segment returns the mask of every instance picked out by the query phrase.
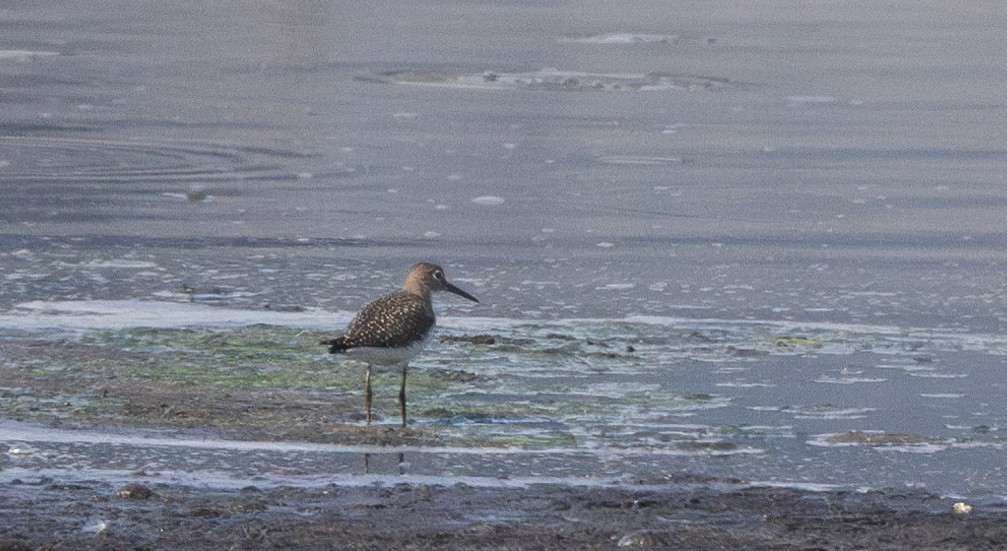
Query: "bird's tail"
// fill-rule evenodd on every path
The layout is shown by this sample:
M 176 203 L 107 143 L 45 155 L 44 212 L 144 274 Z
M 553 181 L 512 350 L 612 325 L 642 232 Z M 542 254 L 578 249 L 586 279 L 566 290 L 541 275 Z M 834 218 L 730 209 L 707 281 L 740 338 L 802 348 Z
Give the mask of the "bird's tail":
M 329 352 L 333 354 L 339 353 L 344 351 L 348 348 L 344 342 L 343 338 L 341 336 L 333 339 L 328 340 L 324 340 L 319 343 L 321 345 L 325 345 L 329 347 Z

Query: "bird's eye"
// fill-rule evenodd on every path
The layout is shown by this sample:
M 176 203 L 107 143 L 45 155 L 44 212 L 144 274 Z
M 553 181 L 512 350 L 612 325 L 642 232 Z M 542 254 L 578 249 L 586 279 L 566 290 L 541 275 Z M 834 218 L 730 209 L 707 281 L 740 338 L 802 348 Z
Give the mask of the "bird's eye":
M 433 273 L 433 277 L 438 280 L 442 280 L 444 277 L 444 275 L 442 271 L 438 270 Z

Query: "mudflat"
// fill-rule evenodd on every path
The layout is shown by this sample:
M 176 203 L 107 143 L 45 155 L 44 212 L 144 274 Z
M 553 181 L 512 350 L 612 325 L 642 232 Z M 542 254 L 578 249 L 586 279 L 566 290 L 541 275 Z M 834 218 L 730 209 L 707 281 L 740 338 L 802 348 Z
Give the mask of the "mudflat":
M 680 485 L 594 488 L 539 484 L 522 487 L 445 486 L 408 483 L 356 486 L 325 485 L 311 488 L 258 488 L 253 484 L 237 490 L 218 490 L 161 483 L 139 472 L 135 482 L 117 487 L 97 481 L 62 482 L 44 479 L 0 485 L 0 549 L 374 549 L 586 549 L 649 548 L 704 550 L 753 549 L 793 550 L 898 549 L 997 549 L 1007 537 L 1007 515 L 1004 510 L 975 510 L 968 514 L 954 514 L 952 501 L 925 494 L 905 493 L 808 492 L 791 489 L 749 488 L 721 491 L 702 485 L 689 489 Z
M 351 392 L 320 395 L 317 390 L 279 390 L 213 382 L 190 385 L 111 370 L 52 369 L 74 358 L 89 365 L 123 365 L 140 360 L 121 347 L 10 337 L 1 348 L 10 366 L 0 371 L 8 417 L 18 430 L 3 430 L 8 445 L 0 469 L 0 549 L 554 549 L 655 548 L 701 550 L 754 549 L 994 549 L 1007 539 L 1007 509 L 996 501 L 956 507 L 958 500 L 921 490 L 871 490 L 759 486 L 743 479 L 670 472 L 663 479 L 546 483 L 506 477 L 439 478 L 414 475 L 397 455 L 427 448 L 475 445 L 454 440 L 433 424 L 402 431 L 381 425 L 361 426 L 359 396 Z M 316 477 L 306 476 L 308 468 L 292 454 L 270 458 L 242 455 L 240 443 L 275 443 L 278 452 L 311 442 L 367 451 L 325 465 L 324 453 Z M 232 449 L 220 448 L 222 465 L 245 465 L 252 475 L 214 477 L 212 467 L 196 466 L 196 456 L 212 455 L 214 437 L 232 442 Z M 166 446 L 152 435 L 181 433 L 197 443 L 174 447 L 167 458 L 151 459 L 145 450 Z M 138 435 L 135 449 L 106 435 Z M 103 453 L 108 464 L 105 471 L 87 469 Z M 40 371 L 34 359 L 44 358 L 49 371 Z M 372 454 L 370 467 L 378 473 L 365 473 L 364 460 Z M 17 444 L 35 429 L 34 443 Z M 46 448 L 47 439 L 63 446 Z

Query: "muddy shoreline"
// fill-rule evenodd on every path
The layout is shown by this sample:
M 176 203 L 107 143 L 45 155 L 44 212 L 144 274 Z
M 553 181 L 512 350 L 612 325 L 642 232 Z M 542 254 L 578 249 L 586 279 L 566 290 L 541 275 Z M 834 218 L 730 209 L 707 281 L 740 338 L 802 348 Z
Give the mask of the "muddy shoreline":
M 1006 510 L 976 510 L 966 515 L 952 513 L 952 501 L 923 493 L 847 492 L 813 492 L 774 488 L 747 488 L 723 492 L 709 487 L 632 487 L 591 488 L 548 485 L 508 488 L 391 483 L 383 485 L 261 489 L 253 485 L 228 491 L 160 483 L 139 474 L 136 482 L 118 487 L 98 481 L 24 480 L 0 486 L 0 549 L 333 549 L 613 549 L 622 547 L 705 550 L 750 549 L 798 550 L 819 549 L 994 549 L 1007 539 Z

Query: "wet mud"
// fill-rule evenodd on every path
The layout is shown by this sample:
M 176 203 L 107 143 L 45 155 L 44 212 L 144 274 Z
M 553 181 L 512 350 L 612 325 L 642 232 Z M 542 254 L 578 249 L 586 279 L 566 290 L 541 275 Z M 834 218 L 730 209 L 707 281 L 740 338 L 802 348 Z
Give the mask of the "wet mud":
M 326 485 L 310 488 L 257 488 L 253 483 L 242 489 L 225 491 L 147 482 L 141 472 L 135 483 L 120 487 L 89 480 L 68 483 L 46 480 L 0 485 L 0 549 L 181 549 L 541 549 L 566 550 L 636 548 L 708 550 L 751 549 L 796 550 L 897 549 L 996 549 L 1007 537 L 1004 510 L 955 514 L 949 500 L 928 495 L 839 492 L 804 492 L 790 489 L 749 488 L 723 492 L 704 486 L 687 490 L 679 486 L 587 488 L 550 485 L 503 487 L 444 486 L 407 483 L 353 487 Z

